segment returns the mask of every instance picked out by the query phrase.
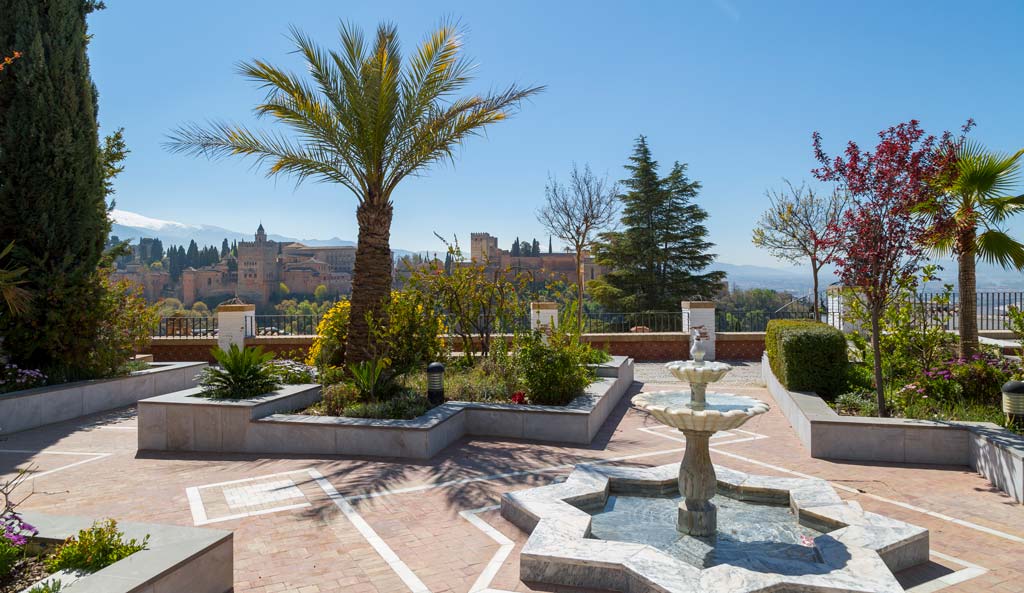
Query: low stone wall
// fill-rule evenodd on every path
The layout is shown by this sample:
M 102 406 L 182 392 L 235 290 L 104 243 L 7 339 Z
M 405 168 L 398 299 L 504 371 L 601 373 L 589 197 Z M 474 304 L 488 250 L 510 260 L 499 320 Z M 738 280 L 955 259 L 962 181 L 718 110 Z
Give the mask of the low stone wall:
M 201 362 L 179 362 L 175 363 L 154 364 L 151 368 L 135 372 L 128 376 L 109 379 L 76 382 L 13 392 L 0 395 L 0 436 L 68 420 L 95 413 L 132 405 L 142 399 L 186 389 L 196 384 L 195 377 L 206 364 Z
M 689 359 L 689 335 L 685 333 L 639 333 L 584 334 L 583 339 L 596 347 L 608 350 L 611 355 L 630 357 L 639 362 L 682 360 Z M 182 361 L 197 360 L 213 362 L 210 350 L 218 345 L 215 338 L 158 338 L 152 338 L 148 351 L 156 361 Z M 716 333 L 716 357 L 721 360 L 758 360 L 764 350 L 764 332 Z M 262 346 L 265 350 L 279 354 L 306 353 L 312 344 L 313 336 L 261 336 L 246 338 L 246 346 Z M 509 336 L 494 336 L 496 342 Z M 452 342 L 459 348 L 459 342 Z
M 991 423 L 945 422 L 909 419 L 840 416 L 823 400 L 814 393 L 788 391 L 774 375 L 765 354 L 762 361 L 763 380 L 780 408 L 813 458 L 875 462 L 887 462 L 970 466 L 1019 503 L 1024 503 L 1024 438 Z
M 199 390 L 190 390 L 149 399 L 139 403 L 138 446 L 140 450 L 163 451 L 197 451 L 280 454 L 330 454 L 419 459 L 428 459 L 465 435 L 588 445 L 633 382 L 633 360 L 617 356 L 612 362 L 598 367 L 598 380 L 591 384 L 585 393 L 565 407 L 449 402 L 414 420 L 381 420 L 312 416 L 287 413 L 307 407 L 319 399 L 319 385 L 287 386 L 273 394 L 251 400 L 213 400 L 193 397 Z
M 147 547 L 97 572 L 79 577 L 71 575 L 58 575 L 53 577 L 62 581 L 61 591 L 68 593 L 88 593 L 92 592 L 115 593 L 172 592 L 207 593 L 227 593 L 233 590 L 233 534 L 229 531 L 118 521 L 118 527 L 127 538 L 141 540 L 148 535 L 149 539 Z M 46 544 L 57 544 L 91 526 L 94 518 L 54 516 L 29 511 L 22 513 L 24 520 L 38 529 L 40 533 L 32 540 Z

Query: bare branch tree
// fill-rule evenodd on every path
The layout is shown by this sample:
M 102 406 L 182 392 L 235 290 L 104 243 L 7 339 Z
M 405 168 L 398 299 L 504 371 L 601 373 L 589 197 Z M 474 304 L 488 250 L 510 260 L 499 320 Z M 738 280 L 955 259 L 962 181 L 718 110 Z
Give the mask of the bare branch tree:
M 607 177 L 598 179 L 586 164 L 582 170 L 573 162 L 568 186 L 559 183 L 554 176 L 550 176 L 545 190 L 546 196 L 545 204 L 537 213 L 538 219 L 549 233 L 567 243 L 574 252 L 577 276 L 577 321 L 581 332 L 584 319 L 584 295 L 585 291 L 584 254 L 590 247 L 598 232 L 612 226 L 616 220 L 619 189 L 617 184 L 609 181 Z
M 826 229 L 838 222 L 846 206 L 846 195 L 836 191 L 825 197 L 821 196 L 803 182 L 797 187 L 787 180 L 783 180 L 788 188 L 782 191 L 770 190 L 766 192 L 770 205 L 754 228 L 752 241 L 756 246 L 766 249 L 774 257 L 795 263 L 807 258 L 812 269 L 813 281 L 813 305 L 816 316 L 819 311 L 819 272 L 823 266 L 830 262 L 836 253 L 837 245 L 828 245 L 822 242 Z

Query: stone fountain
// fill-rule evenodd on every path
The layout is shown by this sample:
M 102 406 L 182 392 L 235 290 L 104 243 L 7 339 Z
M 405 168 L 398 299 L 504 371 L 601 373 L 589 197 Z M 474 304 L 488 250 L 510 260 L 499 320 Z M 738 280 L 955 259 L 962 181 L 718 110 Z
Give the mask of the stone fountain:
M 670 362 L 666 366 L 676 378 L 690 385 L 690 391 L 664 391 L 636 395 L 632 401 L 635 406 L 648 412 L 660 423 L 675 428 L 684 434 L 686 441 L 685 453 L 679 469 L 678 485 L 680 494 L 685 498 L 678 506 L 677 530 L 687 534 L 697 536 L 711 536 L 717 531 L 717 510 L 711 499 L 715 496 L 717 485 L 715 470 L 710 458 L 709 441 L 714 433 L 738 428 L 754 416 L 767 412 L 769 407 L 766 403 L 746 397 L 712 394 L 708 400 L 707 385 L 719 381 L 733 368 L 729 365 L 719 362 L 707 362 L 699 330 L 694 329 L 691 339 L 691 360 Z
M 640 394 L 632 402 L 663 424 L 682 431 L 687 445 L 681 463 L 650 467 L 628 467 L 600 462 L 577 465 L 567 478 L 544 486 L 502 494 L 501 516 L 531 535 L 519 552 L 520 578 L 528 583 L 634 593 L 751 593 L 769 591 L 800 591 L 804 593 L 903 593 L 894 573 L 929 561 L 928 530 L 864 510 L 854 502 L 848 503 L 823 479 L 757 476 L 710 464 L 709 441 L 715 432 L 732 430 L 768 410 L 768 404 L 751 398 L 707 392 L 707 384 L 717 382 L 732 369 L 728 364 L 704 361 L 700 336 L 693 336 L 690 361 L 667 364 L 674 376 L 690 384 L 691 389 Z

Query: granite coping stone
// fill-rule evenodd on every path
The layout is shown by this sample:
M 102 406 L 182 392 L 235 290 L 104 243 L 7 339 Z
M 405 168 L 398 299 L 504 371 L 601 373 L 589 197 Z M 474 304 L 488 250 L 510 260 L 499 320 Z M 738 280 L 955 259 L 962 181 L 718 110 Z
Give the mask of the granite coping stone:
M 804 445 L 815 458 L 956 465 L 969 465 L 1018 502 L 1024 504 L 1024 437 L 990 422 L 941 421 L 918 419 L 840 416 L 816 393 L 788 391 L 775 376 L 765 353 L 762 359 L 762 372 L 765 383 Z M 879 438 L 889 438 L 891 443 L 878 447 Z M 982 442 L 972 445 L 968 436 L 974 436 Z M 991 457 L 997 457 L 995 461 L 986 461 Z
M 156 362 L 150 363 L 148 368 L 132 372 L 127 375 L 107 378 L 86 380 L 39 387 L 0 394 L 0 401 L 56 392 L 106 384 L 121 381 L 125 379 L 150 375 L 163 372 L 191 368 L 197 372 L 209 365 L 204 362 Z
M 70 584 L 65 581 L 61 590 L 68 593 L 168 593 L 187 590 L 191 593 L 226 593 L 233 588 L 233 534 L 228 531 L 157 524 L 126 522 L 118 522 L 118 527 L 128 539 L 142 540 L 149 535 L 148 547 L 90 575 L 78 573 Z M 95 518 L 74 516 L 57 516 L 28 511 L 21 516 L 40 531 L 34 540 L 52 543 L 60 542 L 93 525 Z
M 630 592 L 686 593 L 747 592 L 770 590 L 895 593 L 903 591 L 892 573 L 928 561 L 928 532 L 923 528 L 862 510 L 857 504 L 845 504 L 825 480 L 757 476 L 716 465 L 720 491 L 787 501 L 802 524 L 806 515 L 811 528 L 826 523 L 830 529 L 813 540 L 820 562 L 749 557 L 731 564 L 699 569 L 646 544 L 590 539 L 590 517 L 573 501 L 598 499 L 602 506 L 611 492 L 635 492 L 656 489 L 674 481 L 678 471 L 678 463 L 650 468 L 592 465 L 579 465 L 564 482 L 503 494 L 501 502 L 501 516 L 531 534 L 520 556 L 520 571 L 522 580 L 558 586 L 597 588 Z

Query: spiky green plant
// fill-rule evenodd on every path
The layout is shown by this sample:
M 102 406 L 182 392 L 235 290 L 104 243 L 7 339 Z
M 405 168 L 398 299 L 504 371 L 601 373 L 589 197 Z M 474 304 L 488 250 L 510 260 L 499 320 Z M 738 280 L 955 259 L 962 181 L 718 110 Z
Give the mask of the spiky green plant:
M 239 348 L 237 344 L 232 344 L 227 352 L 220 348 L 213 349 L 212 353 L 219 366 L 204 369 L 199 378 L 199 384 L 203 387 L 202 396 L 217 399 L 248 399 L 263 395 L 278 388 L 279 384 L 278 376 L 270 362 L 273 358 L 273 353 L 265 353 L 261 347 Z
M 299 182 L 308 179 L 340 184 L 357 197 L 356 219 L 359 227 L 351 301 L 351 324 L 345 349 L 348 363 L 372 359 L 370 320 L 380 318 L 391 289 L 393 265 L 389 242 L 393 211 L 392 194 L 401 181 L 442 160 L 454 160 L 454 149 L 489 125 L 507 119 L 522 101 L 543 88 L 510 86 L 496 93 L 455 96 L 471 82 L 472 62 L 463 55 L 460 29 L 452 23 L 444 23 L 413 50 L 410 60 L 403 63 L 396 26 L 382 23 L 371 41 L 356 27 L 347 23 L 340 26 L 340 50 L 326 50 L 294 27 L 290 34 L 309 76 L 300 76 L 258 60 L 241 64 L 240 73 L 268 91 L 265 100 L 254 108 L 256 115 L 282 123 L 287 132 L 267 132 L 219 122 L 206 128 L 193 124 L 174 131 L 168 145 L 171 150 L 213 157 L 238 156 L 254 158 L 257 165 L 267 164 L 267 176 L 292 175 Z
M 30 299 L 30 294 L 22 285 L 26 282 L 20 277 L 27 271 L 26 267 L 10 268 L 0 267 L 0 297 L 5 302 L 10 314 L 17 315 L 27 310 Z M 12 250 L 15 243 L 11 242 L 0 251 L 0 263 Z

